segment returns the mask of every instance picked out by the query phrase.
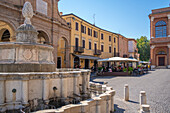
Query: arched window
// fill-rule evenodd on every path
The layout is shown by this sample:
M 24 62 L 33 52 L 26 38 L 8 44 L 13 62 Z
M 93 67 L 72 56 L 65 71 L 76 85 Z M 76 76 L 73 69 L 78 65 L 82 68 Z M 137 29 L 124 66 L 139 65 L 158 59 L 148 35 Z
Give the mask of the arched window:
M 156 38 L 161 37 L 166 37 L 166 33 L 167 35 L 166 31 L 167 27 L 166 29 L 166 22 L 164 21 L 158 21 L 155 25 L 155 36 Z
M 1 41 L 11 41 L 9 40 L 10 38 L 10 32 L 7 30 L 5 30 L 1 38 Z
M 162 55 L 167 54 L 163 51 L 161 51 L 157 54 Z

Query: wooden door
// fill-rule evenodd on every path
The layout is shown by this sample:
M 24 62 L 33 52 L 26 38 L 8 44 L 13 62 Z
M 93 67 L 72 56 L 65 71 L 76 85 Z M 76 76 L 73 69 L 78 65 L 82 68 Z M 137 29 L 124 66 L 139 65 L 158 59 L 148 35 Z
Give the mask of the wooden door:
M 165 57 L 159 57 L 159 66 L 165 66 Z

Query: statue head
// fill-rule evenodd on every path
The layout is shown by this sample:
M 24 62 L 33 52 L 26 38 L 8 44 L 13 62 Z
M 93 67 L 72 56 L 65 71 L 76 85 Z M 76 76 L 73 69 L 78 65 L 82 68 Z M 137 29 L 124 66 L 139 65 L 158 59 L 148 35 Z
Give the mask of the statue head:
M 32 6 L 30 2 L 25 2 L 25 3 L 22 10 L 22 15 L 23 15 L 25 19 L 24 24 L 31 24 L 31 21 L 30 20 L 33 16 L 33 10 Z

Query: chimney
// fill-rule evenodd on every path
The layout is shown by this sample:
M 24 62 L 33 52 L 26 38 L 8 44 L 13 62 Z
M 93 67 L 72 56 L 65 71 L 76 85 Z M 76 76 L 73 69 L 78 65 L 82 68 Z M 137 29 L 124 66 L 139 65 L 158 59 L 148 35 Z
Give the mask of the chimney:
M 63 12 L 60 12 L 60 15 L 63 15 Z

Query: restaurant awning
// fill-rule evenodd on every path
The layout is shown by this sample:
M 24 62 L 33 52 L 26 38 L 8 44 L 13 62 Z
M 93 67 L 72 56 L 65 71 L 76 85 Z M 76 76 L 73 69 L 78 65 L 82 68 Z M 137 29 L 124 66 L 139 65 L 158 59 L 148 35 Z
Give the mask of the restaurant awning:
M 138 60 L 136 59 L 125 58 L 119 57 L 110 57 L 112 58 L 101 59 L 97 61 L 102 62 L 138 62 Z
M 80 55 L 72 54 L 75 56 L 79 57 L 81 59 L 85 59 L 98 60 L 102 58 L 91 56 L 84 55 Z

